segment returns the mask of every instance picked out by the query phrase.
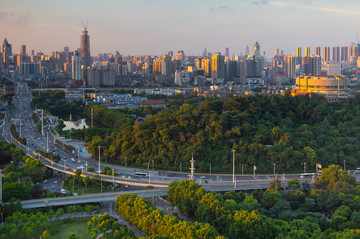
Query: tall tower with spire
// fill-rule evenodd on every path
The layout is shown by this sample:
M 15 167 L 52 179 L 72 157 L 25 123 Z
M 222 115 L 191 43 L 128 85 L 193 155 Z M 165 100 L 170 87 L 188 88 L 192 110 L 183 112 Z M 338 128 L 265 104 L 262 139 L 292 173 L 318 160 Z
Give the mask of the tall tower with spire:
M 80 53 L 82 61 L 82 65 L 86 68 L 91 65 L 90 48 L 90 36 L 88 35 L 87 26 L 84 26 L 84 30 L 82 32 L 80 46 Z
M 260 56 L 260 46 L 258 42 L 257 41 L 254 45 L 253 50 L 253 55 L 256 56 Z
M 2 59 L 3 67 L 4 69 L 8 69 L 10 64 L 10 56 L 12 56 L 12 45 L 8 43 L 7 39 L 5 38 L 2 44 Z

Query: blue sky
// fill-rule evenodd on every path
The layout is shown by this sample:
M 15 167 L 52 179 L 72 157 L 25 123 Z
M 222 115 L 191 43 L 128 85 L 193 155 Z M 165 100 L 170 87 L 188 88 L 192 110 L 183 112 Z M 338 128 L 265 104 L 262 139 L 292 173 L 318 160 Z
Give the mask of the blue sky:
M 54 1 L 44 0 L 14 0 L 10 1 L 0 0 L 0 38 L 6 37 L 13 46 L 13 52 L 18 53 L 20 44 L 26 44 L 28 53 L 32 49 L 49 54 L 54 50 L 61 50 L 65 46 L 69 46 L 72 51 L 80 46 L 80 37 L 82 29 L 82 22 L 88 22 L 88 28 L 91 39 L 91 52 L 92 56 L 105 52 L 113 52 L 117 50 L 126 55 L 150 54 L 159 55 L 163 54 L 170 50 L 176 51 L 183 50 L 189 55 L 201 55 L 205 46 L 209 52 L 224 52 L 225 47 L 230 47 L 230 54 L 237 54 L 244 53 L 246 44 L 251 49 L 256 40 L 261 44 L 261 51 L 265 51 L 268 57 L 273 56 L 275 47 L 282 49 L 287 53 L 295 53 L 296 46 L 310 46 L 312 53 L 317 45 L 339 46 L 348 45 L 352 42 L 357 42 L 359 19 L 360 1 L 356 0 L 201 0 L 71 0 Z

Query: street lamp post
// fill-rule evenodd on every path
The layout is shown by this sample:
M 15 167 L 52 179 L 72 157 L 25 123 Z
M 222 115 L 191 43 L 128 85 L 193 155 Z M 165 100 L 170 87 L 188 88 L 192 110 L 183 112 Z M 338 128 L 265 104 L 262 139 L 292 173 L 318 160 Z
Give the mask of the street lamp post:
M 346 160 L 344 160 L 344 171 L 346 171 Z
M 87 169 L 88 163 L 86 161 L 85 166 L 85 171 L 87 171 Z
M 114 176 L 115 168 L 112 169 L 113 183 L 113 188 L 115 188 Z
M 244 173 L 244 164 L 243 163 L 241 164 L 242 168 L 242 176 Z
M 101 146 L 98 146 L 99 152 L 99 160 L 98 171 L 99 175 L 101 171 L 100 168 L 100 150 Z
M 304 162 L 304 175 L 306 172 L 306 162 Z
M 274 173 L 274 177 L 275 179 L 276 169 L 276 165 L 277 164 L 273 163 L 274 169 L 273 168 Z
M 236 150 L 234 149 L 232 150 L 233 154 L 233 183 L 235 183 L 235 154 Z
M 211 164 L 210 162 L 209 169 L 209 173 L 211 176 Z
M 47 145 L 46 143 L 47 147 L 47 154 L 49 152 L 48 141 L 48 131 L 46 131 L 46 139 L 47 143 L 46 141 Z
M 256 173 L 256 166 L 254 164 L 253 170 L 253 174 L 255 177 Z
M 146 163 L 148 164 L 148 172 L 149 182 L 149 186 L 150 184 L 150 162 Z
M 180 162 L 180 174 L 182 170 L 182 162 Z

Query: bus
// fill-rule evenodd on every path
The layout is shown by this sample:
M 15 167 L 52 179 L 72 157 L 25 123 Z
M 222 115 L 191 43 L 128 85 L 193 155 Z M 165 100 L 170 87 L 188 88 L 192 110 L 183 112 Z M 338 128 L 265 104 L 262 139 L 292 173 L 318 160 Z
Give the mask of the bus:
M 135 172 L 135 176 L 143 177 L 147 177 L 149 175 L 147 173 L 143 172 Z
M 316 175 L 313 173 L 302 173 L 301 175 L 300 173 L 300 178 L 304 179 L 305 178 L 312 178 Z

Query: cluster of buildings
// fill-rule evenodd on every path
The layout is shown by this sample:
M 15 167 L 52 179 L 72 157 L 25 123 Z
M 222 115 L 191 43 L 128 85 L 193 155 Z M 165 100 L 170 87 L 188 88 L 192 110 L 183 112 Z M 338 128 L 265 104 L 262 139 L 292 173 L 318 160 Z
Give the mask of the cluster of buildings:
M 1 50 L 0 73 L 11 74 L 24 79 L 39 79 L 49 86 L 50 84 L 80 87 L 94 87 L 92 88 L 123 86 L 151 86 L 155 87 L 164 86 L 183 87 L 219 85 L 230 83 L 230 85 L 239 84 L 251 86 L 292 86 L 299 92 L 311 91 L 320 93 L 333 94 L 332 81 L 341 81 L 340 85 L 345 87 L 336 88 L 340 91 L 347 91 L 350 82 L 345 78 L 341 76 L 342 72 L 356 72 L 360 66 L 360 44 L 352 43 L 348 46 L 321 47 L 317 45 L 312 53 L 310 46 L 305 48 L 304 55 L 301 47 L 297 47 L 295 55 L 285 54 L 281 49 L 276 49 L 271 61 L 266 61 L 265 52 L 261 53 L 260 44 L 255 42 L 252 53 L 246 45 L 245 54 L 231 55 L 228 47 L 223 54 L 219 52 L 211 53 L 205 48 L 201 56 L 188 56 L 182 49 L 175 53 L 171 51 L 161 56 L 146 55 L 142 56 L 124 56 L 117 52 L 100 54 L 96 57 L 92 57 L 90 53 L 90 36 L 85 26 L 80 37 L 80 48 L 71 52 L 68 46 L 61 51 L 54 51 L 50 57 L 40 52 L 36 53 L 32 50 L 30 56 L 26 50 L 26 45 L 20 45 L 20 54 L 13 54 L 11 45 L 5 37 Z M 320 83 L 318 85 L 309 84 L 305 89 L 302 84 L 304 80 Z M 325 89 L 319 81 L 323 82 L 328 79 Z M 345 94 L 339 93 L 341 99 Z M 159 93 L 155 90 L 153 94 Z

